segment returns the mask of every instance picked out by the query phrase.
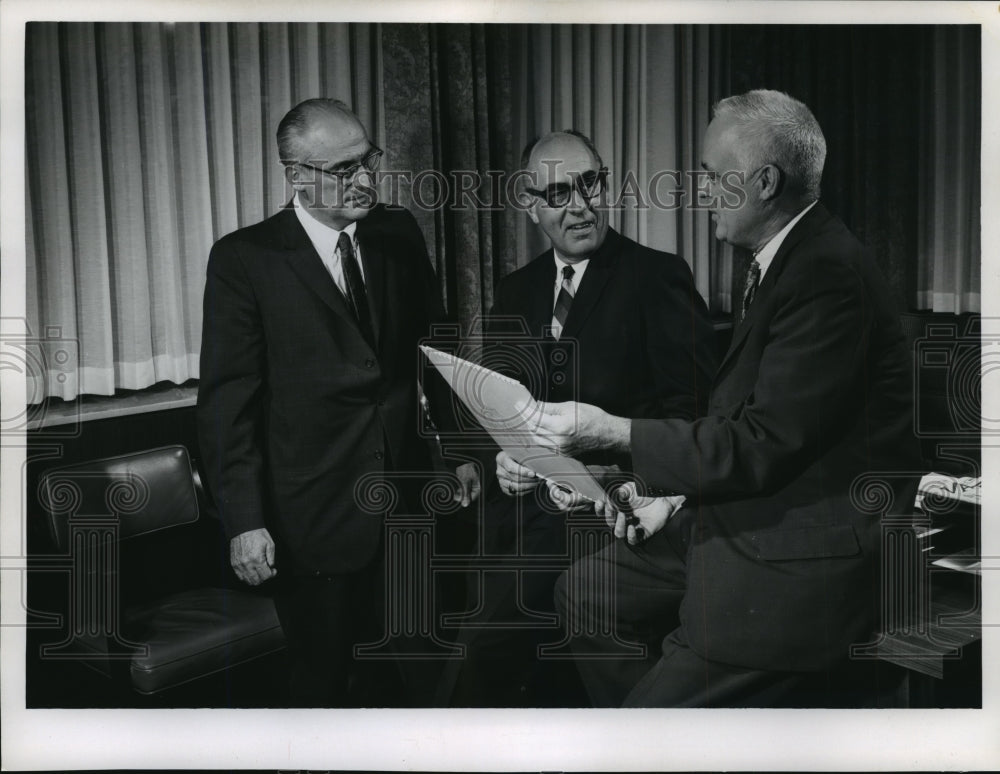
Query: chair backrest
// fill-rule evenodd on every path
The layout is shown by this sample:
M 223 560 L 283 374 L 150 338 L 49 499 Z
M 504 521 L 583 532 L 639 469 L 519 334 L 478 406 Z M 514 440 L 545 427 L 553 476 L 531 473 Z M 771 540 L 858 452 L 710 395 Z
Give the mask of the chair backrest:
M 141 452 L 106 458 L 50 470 L 43 474 L 39 485 L 41 502 L 47 512 L 51 536 L 59 551 L 69 551 L 69 519 L 117 519 L 119 540 L 196 522 L 200 517 L 189 455 L 184 446 L 169 446 Z

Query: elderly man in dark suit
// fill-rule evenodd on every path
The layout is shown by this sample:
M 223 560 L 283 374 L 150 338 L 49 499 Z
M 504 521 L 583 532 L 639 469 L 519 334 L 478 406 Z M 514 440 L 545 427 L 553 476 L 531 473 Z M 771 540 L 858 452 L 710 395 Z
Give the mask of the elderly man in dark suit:
M 527 214 L 550 240 L 553 247 L 499 282 L 489 319 L 483 362 L 523 383 L 540 400 L 583 400 L 624 416 L 694 418 L 704 411 L 708 385 L 715 364 L 713 331 L 704 302 L 695 288 L 689 266 L 678 256 L 645 247 L 609 228 L 605 167 L 593 143 L 579 132 L 554 132 L 529 145 L 522 160 Z M 483 573 L 482 584 L 473 582 L 471 604 L 482 609 L 459 638 L 468 648 L 456 680 L 443 683 L 444 701 L 461 706 L 553 706 L 586 701 L 581 692 L 559 677 L 564 670 L 576 680 L 569 662 L 538 658 L 537 644 L 559 638 L 551 628 L 530 628 L 532 615 L 553 613 L 552 588 L 559 571 L 545 567 L 544 562 L 532 568 Z M 510 560 L 513 568 L 523 556 L 567 557 L 567 522 L 533 473 L 494 447 L 484 455 L 486 504 L 484 551 Z M 601 467 L 628 466 L 628 456 L 597 452 L 584 461 Z
M 851 498 L 852 482 L 868 471 L 915 471 L 910 360 L 886 284 L 865 248 L 817 199 L 826 150 L 823 133 L 808 107 L 780 92 L 761 90 L 726 99 L 717 104 L 704 140 L 703 165 L 710 178 L 717 237 L 754 253 L 741 300 L 742 317 L 713 383 L 706 417 L 699 419 L 627 419 L 591 406 L 547 405 L 538 421 L 542 442 L 573 455 L 599 448 L 630 453 L 643 498 L 631 491 L 633 513 L 617 513 L 616 534 L 625 539 L 575 565 L 557 588 L 558 606 L 575 618 L 614 613 L 619 636 L 649 642 L 649 660 L 592 660 L 605 645 L 582 625 L 576 648 L 589 659 L 577 662 L 597 706 L 874 706 L 892 702 L 893 679 L 874 662 L 851 662 L 850 644 L 869 641 L 878 620 L 881 521 Z M 572 594 L 586 578 L 611 570 L 618 582 L 608 598 Z M 900 509 L 911 505 L 915 482 L 890 474 Z
M 376 204 L 372 175 L 383 152 L 372 144 L 357 117 L 340 101 L 313 98 L 296 106 L 282 119 L 277 132 L 278 150 L 295 197 L 289 206 L 267 220 L 225 236 L 212 248 L 207 273 L 198 414 L 200 442 L 208 484 L 231 541 L 231 561 L 238 578 L 254 586 L 276 576 L 275 603 L 287 639 L 291 671 L 291 702 L 297 706 L 343 706 L 348 696 L 353 644 L 377 641 L 383 630 L 383 522 L 376 503 L 365 504 L 364 484 L 397 471 L 433 471 L 425 440 L 418 438 L 417 341 L 443 313 L 423 237 L 411 213 Z M 470 466 L 464 467 L 462 480 L 471 488 Z

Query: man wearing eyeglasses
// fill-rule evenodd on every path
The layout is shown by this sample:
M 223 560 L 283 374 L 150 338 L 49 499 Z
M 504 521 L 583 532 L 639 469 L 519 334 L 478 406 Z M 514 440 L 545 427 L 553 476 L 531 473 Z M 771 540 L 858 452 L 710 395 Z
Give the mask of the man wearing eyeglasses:
M 549 239 L 551 248 L 498 283 L 484 350 L 484 364 L 524 383 L 538 400 L 583 400 L 629 416 L 694 418 L 702 412 L 715 363 L 713 333 L 705 305 L 694 286 L 689 266 L 678 256 L 644 247 L 609 227 L 607 171 L 591 139 L 573 130 L 549 134 L 528 145 L 522 157 L 523 204 L 529 217 Z M 559 641 L 559 632 L 542 618 L 554 614 L 552 593 L 557 571 L 537 568 L 483 573 L 470 587 L 470 610 L 485 605 L 460 635 L 467 657 L 443 684 L 444 701 L 456 706 L 560 706 L 586 701 L 575 689 L 576 674 L 567 662 L 539 660 L 535 649 L 539 643 Z M 483 454 L 485 503 L 484 553 L 507 556 L 515 566 L 519 557 L 567 557 L 565 516 L 551 503 L 535 475 L 495 448 Z M 600 453 L 584 459 L 591 465 L 628 466 L 627 456 Z
M 241 581 L 255 586 L 271 579 L 278 615 L 287 640 L 290 669 L 290 701 L 293 706 L 334 706 L 395 703 L 397 695 L 348 693 L 349 682 L 359 687 L 351 650 L 356 643 L 377 642 L 384 634 L 383 547 L 384 511 L 372 489 L 383 476 L 392 480 L 394 472 L 433 471 L 427 444 L 418 436 L 417 341 L 443 313 L 422 234 L 410 212 L 376 204 L 373 175 L 381 156 L 356 116 L 340 101 L 313 98 L 296 106 L 281 120 L 277 133 L 278 150 L 295 197 L 286 208 L 264 221 L 221 238 L 212 249 L 207 272 L 198 413 L 200 442 L 207 481 L 230 540 L 231 564 Z M 397 510 L 422 507 L 419 501 L 397 504 Z M 436 407 L 451 405 L 443 399 L 430 401 Z
M 914 503 L 919 455 L 912 429 L 911 361 L 888 288 L 867 248 L 818 200 L 827 142 L 809 107 L 780 91 L 756 90 L 719 101 L 705 133 L 702 160 L 712 184 L 709 191 L 717 238 L 754 253 L 738 305 L 740 322 L 713 382 L 707 415 L 699 420 L 630 418 L 587 405 L 545 405 L 538 419 L 540 444 L 574 456 L 599 447 L 630 454 L 644 493 L 629 486 L 630 512 L 612 516 L 619 542 L 577 563 L 557 586 L 559 605 L 585 633 L 573 643 L 594 706 L 717 707 L 894 707 L 901 672 L 877 661 L 853 658 L 852 646 L 876 641 L 881 597 L 902 580 L 889 574 L 901 566 L 882 563 L 881 511 L 907 514 Z M 647 643 L 648 659 L 616 659 L 590 625 L 592 621 L 611 622 L 623 638 Z M 616 577 L 614 593 L 571 595 L 581 578 Z M 729 205 L 719 196 L 724 179 L 737 180 L 740 197 Z

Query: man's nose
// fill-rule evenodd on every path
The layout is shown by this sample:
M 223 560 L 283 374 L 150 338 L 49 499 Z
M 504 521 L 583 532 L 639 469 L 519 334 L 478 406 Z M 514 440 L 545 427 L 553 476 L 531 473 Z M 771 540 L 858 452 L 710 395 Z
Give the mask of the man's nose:
M 703 184 L 697 185 L 696 192 L 698 203 L 701 207 L 711 209 L 717 208 L 718 200 L 718 181 L 711 178 L 708 178 L 707 185 Z
M 568 211 L 580 212 L 590 208 L 590 200 L 581 193 L 578 187 L 574 186 L 570 193 L 570 199 L 566 206 Z
M 350 177 L 348 182 L 355 187 L 373 187 L 375 180 L 375 176 L 373 172 L 360 165 L 351 177 Z

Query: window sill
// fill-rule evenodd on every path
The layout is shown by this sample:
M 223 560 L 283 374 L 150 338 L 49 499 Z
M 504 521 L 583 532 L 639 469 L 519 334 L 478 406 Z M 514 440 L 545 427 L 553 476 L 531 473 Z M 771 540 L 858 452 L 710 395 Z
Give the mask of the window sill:
M 197 380 L 190 380 L 180 385 L 164 382 L 142 390 L 120 390 L 113 396 L 83 396 L 73 401 L 51 400 L 46 404 L 29 407 L 29 412 L 32 416 L 27 425 L 28 431 L 39 430 L 82 422 L 195 406 L 197 398 Z

